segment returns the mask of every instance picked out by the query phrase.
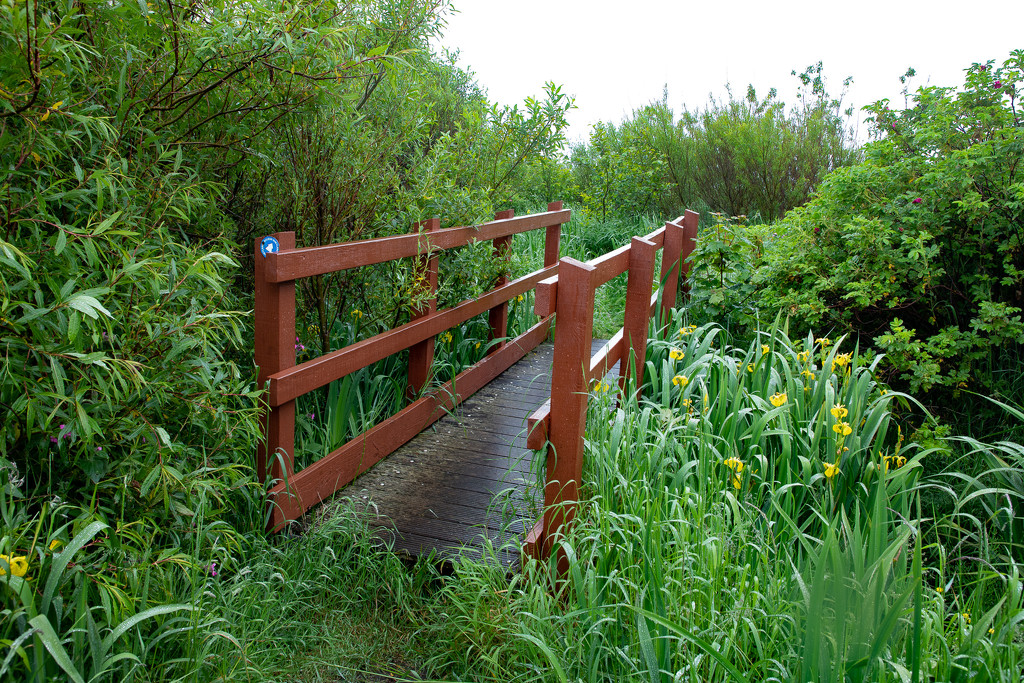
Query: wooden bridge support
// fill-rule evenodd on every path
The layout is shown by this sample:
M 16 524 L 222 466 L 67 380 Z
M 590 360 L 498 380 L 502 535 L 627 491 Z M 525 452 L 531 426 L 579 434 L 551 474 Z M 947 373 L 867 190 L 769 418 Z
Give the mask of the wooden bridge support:
M 547 449 L 544 516 L 525 537 L 524 554 L 543 559 L 555 551 L 558 574 L 568 570 L 566 555 L 556 549 L 559 536 L 573 520 L 581 486 L 587 406 L 592 381 L 600 381 L 615 364 L 619 363 L 619 384 L 622 391 L 633 385 L 638 392 L 643 380 L 650 316 L 657 312 L 665 325 L 677 300 L 680 278 L 686 275 L 688 266 L 684 261 L 692 251 L 697 231 L 698 214 L 687 210 L 685 215 L 644 237 L 633 237 L 631 244 L 585 263 L 567 257 L 560 260 L 558 277 L 542 281 L 537 288 L 536 312 L 540 315 L 557 314 L 550 402 L 536 411 L 528 420 L 528 446 L 536 450 Z M 623 327 L 593 359 L 590 355 L 596 288 L 628 270 L 627 296 Z M 661 307 L 657 309 L 659 293 L 652 294 L 657 252 L 663 248 Z
M 255 240 L 255 302 L 254 306 L 255 362 L 258 367 L 258 384 L 262 387 L 274 373 L 293 367 L 295 363 L 295 281 L 273 282 L 267 276 L 267 261 L 261 250 L 262 237 Z M 294 471 L 294 445 L 295 401 L 291 400 L 275 407 L 266 407 L 261 416 L 267 438 L 259 443 L 256 458 L 256 470 L 262 482 L 268 477 L 279 480 L 290 478 Z M 295 249 L 295 232 L 280 232 L 273 235 L 282 250 Z
M 408 380 L 406 391 L 408 400 L 415 400 L 430 380 L 430 374 L 435 352 L 436 336 L 431 336 L 409 347 Z M 420 294 L 426 297 L 412 318 L 414 322 L 437 312 L 437 296 L 439 260 L 436 253 L 419 255 L 416 271 L 422 273 L 423 281 L 420 287 Z M 415 225 L 417 232 L 428 234 L 440 229 L 440 219 L 434 218 Z

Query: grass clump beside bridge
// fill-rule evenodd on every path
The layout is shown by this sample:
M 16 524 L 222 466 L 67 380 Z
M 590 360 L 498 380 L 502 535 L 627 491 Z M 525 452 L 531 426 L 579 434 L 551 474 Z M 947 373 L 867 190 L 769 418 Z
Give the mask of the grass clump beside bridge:
M 877 382 L 874 365 L 841 339 L 795 338 L 776 328 L 739 348 L 715 325 L 691 326 L 678 320 L 650 344 L 643 392 L 618 404 L 605 385 L 595 389 L 588 422 L 586 500 L 577 523 L 559 545 L 573 561 L 563 583 L 552 583 L 549 568 L 534 562 L 513 578 L 486 564 L 464 561 L 443 577 L 429 561 L 410 567 L 372 545 L 365 529 L 343 510 L 321 515 L 300 535 L 273 542 L 203 518 L 178 539 L 179 552 L 147 547 L 142 527 L 109 527 L 84 511 L 69 520 L 59 505 L 36 520 L 20 517 L 20 501 L 5 496 L 1 510 L 18 535 L 5 539 L 7 621 L 32 625 L 4 663 L 5 676 L 30 670 L 85 680 L 296 680 L 831 680 L 1019 680 L 1023 591 L 1015 563 L 1019 548 L 1009 486 L 1020 473 L 1018 446 L 969 444 L 989 465 L 982 476 L 965 481 L 956 468 L 924 477 L 924 461 L 946 457 L 950 443 L 907 444 L 899 422 L 914 400 Z M 948 498 L 947 513 L 937 517 L 921 496 L 926 490 Z M 160 603 L 129 615 L 125 604 Z M 24 549 L 24 565 L 10 556 L 13 548 Z
M 651 346 L 643 395 L 616 408 L 613 396 L 597 388 L 589 419 L 586 481 L 589 495 L 578 523 L 560 545 L 572 561 L 564 584 L 551 584 L 548 568 L 534 565 L 510 582 L 474 564 L 459 565 L 413 630 L 433 644 L 404 660 L 420 674 L 458 680 L 837 680 L 1019 680 L 1022 596 L 1004 483 L 1018 474 L 1013 446 L 974 444 L 977 456 L 991 463 L 984 475 L 955 488 L 962 475 L 954 469 L 924 478 L 922 463 L 950 446 L 939 442 L 928 448 L 906 443 L 898 422 L 913 400 L 878 383 L 872 366 L 841 340 L 790 339 L 783 330 L 771 330 L 746 347 L 733 347 L 720 328 L 677 326 Z M 921 499 L 927 489 L 948 497 L 952 511 L 937 518 Z

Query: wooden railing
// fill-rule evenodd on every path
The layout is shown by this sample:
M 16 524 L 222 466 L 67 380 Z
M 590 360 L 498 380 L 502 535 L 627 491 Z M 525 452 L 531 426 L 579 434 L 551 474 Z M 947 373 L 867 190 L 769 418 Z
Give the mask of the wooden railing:
M 686 260 L 692 251 L 697 234 L 698 214 L 689 210 L 683 216 L 644 237 L 634 237 L 630 244 L 585 263 L 568 257 L 560 259 L 558 275 L 541 281 L 536 289 L 535 312 L 544 318 L 556 314 L 551 399 L 528 419 L 528 446 L 535 450 L 548 449 L 544 490 L 545 504 L 543 517 L 527 535 L 524 545 L 525 554 L 540 558 L 549 556 L 561 527 L 573 521 L 582 475 L 587 404 L 592 383 L 604 377 L 618 362 L 620 386 L 625 390 L 631 371 L 636 373 L 636 388 L 642 383 L 650 317 L 657 307 L 659 292 L 652 294 L 657 251 L 664 248 L 660 281 L 661 321 L 669 321 L 681 279 L 685 283 L 688 267 Z M 591 357 L 596 288 L 627 271 L 628 275 L 624 325 L 596 355 Z M 559 573 L 565 573 L 565 555 L 559 557 Z
M 270 478 L 276 482 L 269 490 L 272 503 L 269 527 L 276 530 L 333 494 L 470 396 L 542 342 L 548 334 L 552 313 L 543 314 L 540 321 L 519 337 L 494 344 L 485 358 L 443 386 L 417 399 L 391 417 L 296 473 L 294 469 L 295 399 L 395 353 L 409 349 L 408 384 L 411 398 L 419 395 L 429 380 L 436 335 L 488 311 L 491 338 L 500 340 L 506 335 L 508 302 L 556 276 L 561 225 L 568 222 L 571 213 L 556 201 L 543 213 L 515 218 L 510 211 L 497 214 L 495 221 L 477 226 L 440 229 L 436 218 L 419 225 L 413 234 L 317 247 L 296 248 L 294 232 L 275 233 L 270 250 L 260 248 L 266 237 L 255 242 L 255 358 L 260 386 L 268 385 L 268 408 L 263 420 L 265 437 L 256 454 L 257 470 L 262 482 Z M 295 354 L 295 280 L 403 258 L 418 258 L 426 268 L 427 302 L 407 324 L 297 365 Z M 504 277 L 487 293 L 446 310 L 436 311 L 438 252 L 490 239 L 497 254 L 505 254 L 514 234 L 538 229 L 546 229 L 544 268 L 510 282 Z

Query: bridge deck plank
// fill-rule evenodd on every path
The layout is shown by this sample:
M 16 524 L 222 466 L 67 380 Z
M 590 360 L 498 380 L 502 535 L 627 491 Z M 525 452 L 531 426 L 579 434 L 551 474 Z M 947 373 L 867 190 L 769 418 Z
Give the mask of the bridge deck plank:
M 462 554 L 479 560 L 489 544 L 495 549 L 495 559 L 509 568 L 519 563 L 522 538 L 542 513 L 543 496 L 532 460 L 535 454 L 526 447 L 526 419 L 549 397 L 553 348 L 550 343 L 544 343 L 462 404 L 454 413 L 446 416 L 343 489 L 340 494 L 357 506 L 365 505 L 368 522 L 382 541 L 387 543 L 398 553 L 414 557 L 434 555 L 438 560 L 449 561 Z M 595 340 L 592 350 L 597 351 L 604 341 Z

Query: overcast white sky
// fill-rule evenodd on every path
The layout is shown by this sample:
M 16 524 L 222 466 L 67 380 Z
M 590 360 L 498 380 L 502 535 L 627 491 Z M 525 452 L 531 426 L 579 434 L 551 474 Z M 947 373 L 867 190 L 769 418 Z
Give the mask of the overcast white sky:
M 727 81 L 740 96 L 751 82 L 762 96 L 773 86 L 788 104 L 794 101 L 799 82 L 791 73 L 823 60 L 830 93 L 839 94 L 844 76 L 855 78 L 844 102 L 860 107 L 886 96 L 902 106 L 899 78 L 911 65 L 917 70 L 916 84 L 961 85 L 964 69 L 974 62 L 1005 61 L 1012 49 L 1024 48 L 1024 0 L 971 0 L 967 2 L 899 0 L 842 3 L 825 0 L 704 0 L 698 3 L 687 0 L 458 0 L 441 44 L 460 51 L 460 65 L 472 69 L 494 102 L 517 104 L 528 96 L 542 96 L 544 81 L 554 81 L 575 98 L 578 109 L 570 114 L 570 139 L 586 138 L 594 121 L 619 121 L 638 107 L 661 97 L 663 85 L 668 85 L 669 105 L 678 113 L 684 104 L 693 109 L 706 104 L 709 93 L 722 96 Z

